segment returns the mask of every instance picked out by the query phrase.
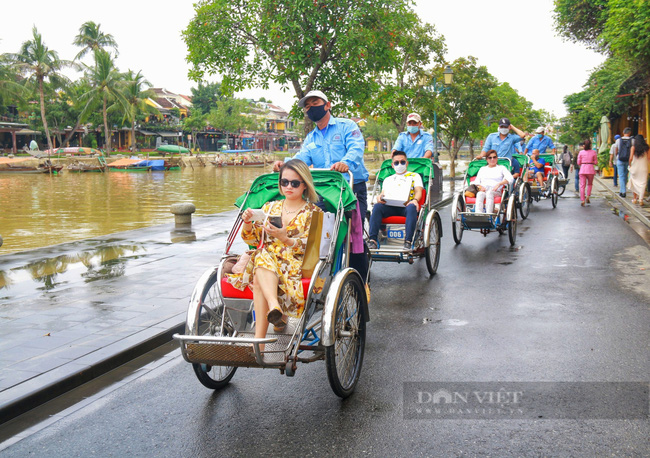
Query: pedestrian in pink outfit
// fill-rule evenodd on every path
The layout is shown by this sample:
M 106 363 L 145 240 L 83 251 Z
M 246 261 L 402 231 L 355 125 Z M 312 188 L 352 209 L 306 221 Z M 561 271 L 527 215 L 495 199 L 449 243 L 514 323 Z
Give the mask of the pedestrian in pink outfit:
M 593 181 L 595 174 L 595 166 L 597 163 L 597 153 L 591 149 L 591 140 L 587 138 L 584 142 L 584 149 L 578 153 L 577 163 L 580 168 L 579 177 L 580 185 L 579 183 L 581 206 L 585 207 L 585 186 L 586 188 L 586 203 L 590 203 L 590 197 L 592 189 Z

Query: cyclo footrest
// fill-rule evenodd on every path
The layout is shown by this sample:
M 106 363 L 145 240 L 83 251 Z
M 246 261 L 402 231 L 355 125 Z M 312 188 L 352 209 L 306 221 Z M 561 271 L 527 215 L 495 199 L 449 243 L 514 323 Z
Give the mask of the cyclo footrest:
M 291 335 L 284 335 L 280 334 L 265 338 L 256 338 L 247 333 L 234 337 L 193 336 L 187 335 L 173 335 L 174 339 L 179 340 L 181 344 L 181 349 L 184 359 L 191 363 L 206 364 L 212 366 L 248 367 L 263 367 L 280 365 L 284 364 L 286 357 L 286 352 L 289 348 L 291 341 Z M 262 364 L 256 357 L 256 349 L 261 344 L 265 344 L 264 352 L 259 352 L 262 357 Z

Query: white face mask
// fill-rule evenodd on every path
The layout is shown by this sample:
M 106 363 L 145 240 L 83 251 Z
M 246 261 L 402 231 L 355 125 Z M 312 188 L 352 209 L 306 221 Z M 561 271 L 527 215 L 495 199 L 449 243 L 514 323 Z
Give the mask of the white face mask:
M 407 169 L 407 165 L 406 164 L 402 165 L 401 164 L 394 167 L 397 174 L 401 174 L 405 173 Z
M 503 127 L 504 128 L 499 128 L 499 133 L 502 135 L 508 135 L 508 134 L 510 130 L 509 128 Z

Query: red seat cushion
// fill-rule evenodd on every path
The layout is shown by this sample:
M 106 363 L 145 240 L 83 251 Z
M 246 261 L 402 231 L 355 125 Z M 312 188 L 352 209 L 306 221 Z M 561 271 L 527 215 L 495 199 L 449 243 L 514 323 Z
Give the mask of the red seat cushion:
M 224 276 L 221 281 L 221 288 L 222 294 L 224 298 L 230 298 L 253 299 L 253 293 L 251 289 L 247 287 L 242 291 L 241 291 L 228 282 Z M 304 297 L 306 298 L 308 294 L 311 278 L 303 278 L 302 282 Z
M 475 204 L 476 202 L 476 198 L 474 197 L 465 197 L 465 200 L 466 204 Z M 501 203 L 501 195 L 497 196 L 496 195 L 494 201 L 496 205 L 497 204 Z
M 406 216 L 390 216 L 392 217 L 382 218 L 382 224 L 406 224 Z M 421 197 L 418 202 L 420 210 L 426 201 L 426 191 L 427 190 L 423 189 Z

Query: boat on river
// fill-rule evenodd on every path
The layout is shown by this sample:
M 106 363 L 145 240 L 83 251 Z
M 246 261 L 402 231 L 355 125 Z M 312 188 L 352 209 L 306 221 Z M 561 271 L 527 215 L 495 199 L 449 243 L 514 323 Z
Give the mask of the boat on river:
M 259 153 L 260 150 L 224 150 L 210 162 L 217 167 L 237 166 L 242 167 L 263 167 L 272 162 L 272 157 L 265 153 Z
M 98 172 L 104 172 L 108 169 L 104 158 L 105 157 L 101 156 L 97 158 L 99 163 L 97 164 L 92 164 L 80 161 L 76 161 L 68 165 L 66 168 L 69 172 L 77 173 Z
M 109 171 L 130 172 L 164 171 L 180 170 L 180 166 L 173 165 L 172 163 L 159 159 L 155 160 L 129 159 L 124 158 L 108 164 Z
M 50 173 L 55 174 L 61 173 L 64 165 L 55 165 L 49 160 L 45 160 L 36 166 L 30 166 L 23 163 L 32 158 L 0 158 L 0 173 L 9 173 L 32 174 Z
M 86 156 L 93 155 L 97 154 L 98 156 L 102 152 L 94 148 L 86 147 L 63 147 L 61 148 L 54 148 L 51 155 L 71 155 L 75 156 L 77 155 Z M 46 155 L 50 155 L 50 150 L 48 149 L 42 153 Z

